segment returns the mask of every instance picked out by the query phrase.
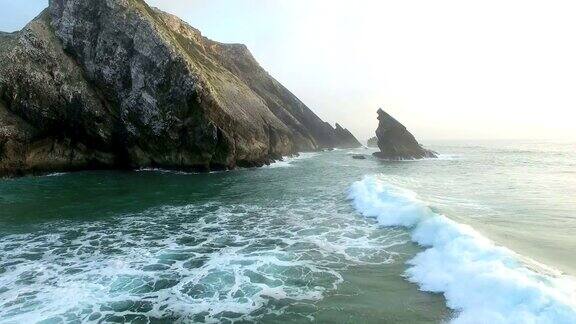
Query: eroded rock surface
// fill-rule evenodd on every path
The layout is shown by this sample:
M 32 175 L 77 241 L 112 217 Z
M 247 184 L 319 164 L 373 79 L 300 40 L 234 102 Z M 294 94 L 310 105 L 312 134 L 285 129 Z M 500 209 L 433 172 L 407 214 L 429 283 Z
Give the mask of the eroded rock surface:
M 379 152 L 373 153 L 376 157 L 384 159 L 397 160 L 429 158 L 436 158 L 437 154 L 430 150 L 425 149 L 420 145 L 412 134 L 403 125 L 390 115 L 381 109 L 378 109 L 378 115 L 379 125 L 376 134 L 378 141 Z
M 5 175 L 100 168 L 129 168 L 152 167 L 203 170 L 233 168 L 237 166 L 260 166 L 284 155 L 333 147 L 349 147 L 355 138 L 324 122 L 299 100 L 261 68 L 244 45 L 218 43 L 203 37 L 200 32 L 174 16 L 149 7 L 141 0 L 50 0 L 48 8 L 21 31 L 14 33 L 0 33 L 0 175 Z

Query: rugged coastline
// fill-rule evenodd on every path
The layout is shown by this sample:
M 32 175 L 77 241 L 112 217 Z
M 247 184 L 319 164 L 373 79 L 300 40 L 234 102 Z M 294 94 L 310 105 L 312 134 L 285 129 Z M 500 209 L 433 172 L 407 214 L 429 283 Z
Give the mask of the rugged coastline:
M 110 1 L 50 0 L 48 8 L 19 32 L 0 34 L 0 176 L 93 169 L 133 169 L 153 167 L 181 170 L 208 171 L 265 165 L 286 155 L 335 147 L 354 147 L 358 142 L 350 132 L 339 126 L 335 128 L 323 121 L 293 94 L 262 69 L 245 46 L 240 44 L 222 44 L 203 37 L 200 32 L 174 16 L 150 7 L 142 0 Z

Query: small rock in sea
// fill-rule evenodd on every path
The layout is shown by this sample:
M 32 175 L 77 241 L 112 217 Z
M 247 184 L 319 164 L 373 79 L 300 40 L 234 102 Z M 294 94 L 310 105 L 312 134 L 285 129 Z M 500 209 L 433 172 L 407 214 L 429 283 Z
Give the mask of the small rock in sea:
M 381 109 L 377 111 L 378 115 L 379 125 L 376 131 L 377 143 L 380 151 L 372 154 L 379 158 L 389 160 L 409 160 L 425 158 L 437 158 L 437 153 L 433 151 L 426 149 L 420 145 L 412 134 L 403 125 L 390 115 Z
M 369 139 L 368 138 L 367 145 L 369 147 L 373 147 L 377 148 L 378 146 L 378 138 L 375 136 L 373 137 Z
M 367 158 L 363 155 L 353 155 L 352 158 L 355 159 L 365 159 Z

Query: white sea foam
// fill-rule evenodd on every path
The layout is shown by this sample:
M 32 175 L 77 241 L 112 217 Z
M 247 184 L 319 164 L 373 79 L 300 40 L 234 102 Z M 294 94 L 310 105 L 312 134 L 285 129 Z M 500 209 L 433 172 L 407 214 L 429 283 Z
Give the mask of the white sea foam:
M 56 173 L 51 173 L 44 175 L 47 177 L 53 177 L 62 176 L 68 174 L 67 172 L 54 172 Z
M 411 162 L 432 161 L 447 161 L 460 160 L 464 158 L 460 155 L 452 154 L 437 154 L 437 157 L 414 158 L 400 159 L 395 159 L 390 161 L 397 162 Z
M 71 322 L 125 321 L 144 322 L 156 320 L 190 322 L 220 322 L 229 319 L 258 320 L 259 316 L 281 311 L 287 302 L 314 302 L 335 289 L 343 281 L 340 272 L 351 265 L 392 263 L 399 257 L 393 247 L 404 245 L 409 239 L 403 230 L 382 231 L 366 220 L 352 217 L 347 212 L 339 213 L 335 202 L 323 200 L 321 209 L 304 199 L 284 204 L 278 203 L 271 207 L 252 205 L 236 205 L 214 202 L 203 204 L 154 208 L 140 213 L 80 224 L 62 222 L 44 227 L 38 232 L 0 236 L 0 323 Z
M 142 168 L 134 170 L 137 172 L 153 172 L 170 174 L 181 175 L 191 175 L 212 174 L 225 172 L 229 172 L 231 170 L 223 170 L 204 172 L 197 172 L 174 170 L 158 168 Z
M 311 158 L 316 156 L 320 153 L 314 152 L 305 152 L 303 153 L 299 153 L 298 155 L 292 156 L 283 157 L 282 160 L 276 161 L 267 166 L 264 167 L 266 168 L 272 168 L 293 167 L 299 161 Z
M 293 156 L 286 156 L 279 160 L 272 163 L 263 167 L 265 168 L 272 168 L 293 167 L 297 162 L 317 156 L 320 153 L 316 152 L 303 152 Z M 183 175 L 191 175 L 202 174 L 202 172 L 189 172 L 176 170 L 172 170 L 159 168 L 154 168 L 148 167 L 146 168 L 142 168 L 135 170 L 138 172 L 153 172 L 174 174 Z M 225 172 L 227 171 L 212 171 L 208 173 L 218 173 Z
M 199 174 L 199 172 L 189 172 L 176 170 L 172 170 L 159 168 L 154 168 L 148 167 L 146 168 L 141 168 L 134 171 L 139 172 L 149 172 L 166 173 L 171 174 L 186 175 Z
M 520 256 L 506 248 L 497 246 L 469 226 L 457 223 L 442 215 L 435 213 L 412 192 L 386 184 L 376 176 L 368 176 L 352 185 L 349 195 L 355 208 L 364 216 L 374 218 L 383 226 L 402 226 L 410 229 L 412 240 L 426 249 L 408 262 L 410 266 L 406 272 L 407 279 L 419 285 L 422 290 L 437 293 L 443 293 L 449 307 L 458 312 L 452 323 L 576 323 L 576 286 L 572 278 L 564 276 L 550 276 L 531 270 L 520 261 Z
M 462 155 L 452 154 L 448 154 L 439 153 L 437 156 L 436 160 L 459 160 L 463 159 L 463 157 Z M 434 160 L 434 158 L 429 158 L 425 160 Z

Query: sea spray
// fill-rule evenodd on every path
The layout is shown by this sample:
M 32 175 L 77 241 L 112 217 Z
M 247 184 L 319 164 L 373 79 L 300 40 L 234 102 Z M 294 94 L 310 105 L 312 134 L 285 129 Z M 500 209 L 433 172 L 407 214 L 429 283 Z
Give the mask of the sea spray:
M 496 245 L 469 226 L 457 223 L 444 216 L 434 212 L 411 191 L 386 184 L 376 176 L 366 176 L 363 180 L 355 182 L 350 189 L 349 196 L 355 208 L 364 216 L 374 218 L 383 226 L 401 226 L 411 229 L 411 239 L 425 249 L 408 262 L 410 266 L 406 272 L 407 279 L 419 285 L 422 290 L 437 293 L 443 293 L 449 307 L 458 312 L 452 323 L 576 323 L 576 286 L 570 278 L 544 275 L 529 269 L 519 261 L 519 256 L 507 249 Z

